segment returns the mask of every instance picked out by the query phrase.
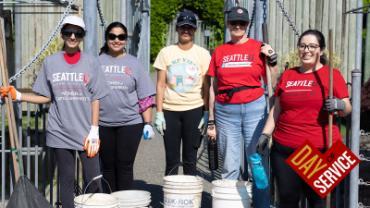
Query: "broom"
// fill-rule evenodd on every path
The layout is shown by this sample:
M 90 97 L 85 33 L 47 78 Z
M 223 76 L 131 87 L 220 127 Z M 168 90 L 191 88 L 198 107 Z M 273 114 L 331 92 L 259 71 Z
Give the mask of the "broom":
M 5 99 L 6 109 L 8 121 L 9 134 L 11 149 L 13 164 L 15 181 L 17 182 L 20 176 L 23 175 L 23 166 L 22 159 L 19 147 L 18 135 L 17 133 L 15 119 L 12 99 L 9 93 Z M 5 36 L 4 38 L 4 21 L 2 17 L 0 20 L 0 64 L 2 80 L 3 86 L 9 86 L 8 79 L 8 73 L 6 61 Z
M 49 203 L 41 193 L 34 186 L 24 174 L 23 169 L 23 165 L 21 151 L 19 144 L 12 99 L 10 94 L 5 99 L 7 113 L 9 132 L 10 143 L 13 163 L 14 172 L 14 176 L 16 183 L 12 194 L 7 204 L 7 208 L 43 208 L 52 207 Z M 8 71 L 6 61 L 6 54 L 4 30 L 4 22 L 3 18 L 0 18 L 0 67 L 3 85 L 4 86 L 9 86 L 8 77 Z

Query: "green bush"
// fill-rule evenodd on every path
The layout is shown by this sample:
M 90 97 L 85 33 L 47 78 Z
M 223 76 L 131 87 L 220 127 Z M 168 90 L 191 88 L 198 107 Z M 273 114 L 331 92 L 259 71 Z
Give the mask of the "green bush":
M 286 54 L 281 58 L 281 62 L 279 64 L 279 68 L 282 69 L 286 67 L 289 68 L 295 67 L 300 65 L 300 60 L 298 55 L 298 51 L 295 49 Z M 337 54 L 333 53 L 333 67 L 336 68 L 341 68 L 342 61 L 340 58 Z M 329 54 L 328 50 L 325 50 L 324 52 L 326 55 L 329 62 Z

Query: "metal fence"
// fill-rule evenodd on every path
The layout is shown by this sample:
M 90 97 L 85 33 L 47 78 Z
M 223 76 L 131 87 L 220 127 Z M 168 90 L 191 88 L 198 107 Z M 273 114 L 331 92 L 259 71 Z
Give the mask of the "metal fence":
M 16 108 L 17 125 L 19 132 L 19 142 L 21 149 L 24 168 L 24 173 L 31 181 L 34 185 L 47 199 L 53 207 L 60 207 L 57 169 L 54 159 L 54 155 L 51 148 L 46 147 L 45 134 L 48 105 L 23 104 L 15 104 Z M 15 38 L 16 45 L 22 45 L 22 57 L 14 57 L 19 65 L 15 64 L 19 75 L 14 77 L 13 81 L 17 79 L 18 83 L 18 87 L 24 86 L 28 87 L 31 82 L 29 74 L 34 74 L 40 66 L 36 64 L 40 54 L 36 53 L 42 45 L 54 39 L 54 36 L 59 34 L 59 28 L 55 24 L 60 23 L 68 10 L 68 13 L 78 13 L 82 10 L 69 12 L 70 6 L 77 6 L 71 4 L 75 2 L 80 9 L 82 4 L 82 0 L 69 0 L 67 4 L 61 5 L 57 3 L 54 5 L 49 2 L 46 7 L 39 1 L 26 2 L 27 6 L 22 5 L 22 1 L 14 1 L 14 7 L 5 7 L 11 9 L 11 13 L 15 19 L 15 27 L 20 26 L 22 34 L 20 39 Z M 149 0 L 142 0 L 130 5 L 132 12 L 131 26 L 137 28 L 128 28 L 132 32 L 130 43 L 131 52 L 138 56 L 141 61 L 149 68 L 149 26 L 150 22 L 149 15 Z M 8 136 L 7 121 L 5 111 L 5 107 L 1 106 L 1 136 L 0 141 L 1 169 L 0 192 L 1 198 L 0 207 L 5 207 L 14 187 L 14 179 L 11 160 L 11 151 Z M 118 0 L 113 1 L 97 1 L 99 17 L 96 21 L 107 23 L 121 20 L 117 18 L 121 11 L 116 7 L 123 1 Z M 82 184 L 80 164 L 77 153 L 75 162 L 76 170 L 76 182 L 75 191 L 77 195 L 81 193 Z M 103 26 L 98 29 L 100 36 L 103 32 Z M 53 14 L 51 18 L 47 18 L 45 14 Z M 8 51 L 9 57 L 14 51 Z M 114 9 L 115 13 L 109 12 L 110 9 Z M 29 43 L 31 39 L 35 39 L 35 42 Z M 52 28 L 54 32 L 49 33 Z M 29 63 L 31 67 L 24 67 L 28 65 Z M 15 67 L 9 67 L 11 70 Z M 99 46 L 103 43 L 99 42 Z
M 54 171 L 55 166 L 53 160 L 51 152 L 45 145 L 45 122 L 47 109 L 41 105 L 36 105 L 32 106 L 34 110 L 30 110 L 32 104 L 27 104 L 27 110 L 23 118 L 24 123 L 23 125 L 18 121 L 18 126 L 22 126 L 22 135 L 24 139 L 20 139 L 19 143 L 22 148 L 22 154 L 24 166 L 24 173 L 45 196 L 53 203 L 55 198 L 55 189 L 53 181 Z M 2 207 L 5 207 L 7 201 L 13 190 L 14 183 L 13 172 L 11 164 L 11 153 L 10 144 L 8 144 L 8 131 L 5 110 L 5 106 L 1 106 L 1 182 L 0 180 L 1 188 L 1 203 Z
M 59 206 L 58 188 L 57 187 L 58 181 L 54 159 L 51 150 L 45 146 L 45 133 L 48 105 L 39 105 L 27 104 L 23 109 L 21 115 L 21 119 L 18 120 L 18 124 L 21 134 L 19 143 L 22 145 L 22 153 L 25 170 L 24 171 L 34 184 L 46 197 L 52 205 Z M 5 208 L 6 202 L 13 190 L 14 181 L 12 177 L 13 173 L 10 160 L 11 158 L 11 150 L 7 141 L 8 136 L 7 129 L 7 123 L 5 113 L 5 108 L 1 107 L 1 136 L 0 140 L 1 150 L 1 182 L 0 180 L 1 187 L 0 191 L 1 199 L 1 205 Z M 360 166 L 360 177 L 356 179 L 360 187 L 358 205 L 357 207 L 370 207 L 370 187 L 370 177 L 361 175 L 369 170 L 369 148 L 365 149 L 366 146 L 361 146 L 360 155 L 362 162 Z M 195 42 L 204 47 L 207 42 L 207 36 L 203 35 L 207 29 L 201 22 L 199 26 L 200 30 L 196 35 Z M 350 185 L 347 180 L 342 186 L 342 191 L 347 193 L 344 194 L 342 207 L 348 207 L 348 189 Z M 76 176 L 77 181 L 76 192 L 81 185 L 79 171 L 77 171 Z M 348 144 L 359 138 L 354 138 L 347 134 L 347 144 Z M 362 138 L 369 138 L 370 133 L 362 133 Z M 169 40 L 168 44 L 175 42 L 176 35 L 172 35 L 174 37 Z M 170 30 L 173 34 L 174 28 L 172 23 Z M 140 15 L 135 14 L 133 17 L 140 19 Z M 48 25 L 56 22 L 48 20 Z M 142 10 L 137 9 L 138 12 L 146 12 Z M 346 132 L 351 132 L 349 126 Z M 75 166 L 79 166 L 78 160 Z M 103 5 L 103 9 L 108 6 Z M 354 87 L 357 84 L 352 83 Z M 40 41 L 41 38 L 36 40 Z
M 359 181 L 359 207 L 370 207 L 370 132 L 366 132 L 362 131 L 361 134 L 360 153 L 359 157 L 360 155 L 361 162 L 359 168 L 360 172 Z

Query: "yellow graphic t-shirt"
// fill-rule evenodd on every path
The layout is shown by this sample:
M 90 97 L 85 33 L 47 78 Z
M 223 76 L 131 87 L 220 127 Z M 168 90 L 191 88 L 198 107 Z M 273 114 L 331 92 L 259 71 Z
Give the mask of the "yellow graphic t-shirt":
M 154 67 L 159 70 L 166 70 L 167 78 L 167 86 L 164 94 L 163 109 L 173 111 L 181 111 L 190 110 L 204 105 L 202 95 L 202 87 L 205 74 L 206 75 L 211 58 L 209 53 L 206 49 L 194 44 L 190 50 L 182 50 L 176 45 L 167 46 L 159 52 L 154 63 Z

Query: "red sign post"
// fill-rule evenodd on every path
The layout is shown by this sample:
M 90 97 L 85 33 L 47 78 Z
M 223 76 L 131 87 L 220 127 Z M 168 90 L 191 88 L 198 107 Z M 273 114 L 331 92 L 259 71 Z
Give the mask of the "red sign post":
M 308 142 L 307 142 L 296 150 L 286 161 L 315 192 L 323 198 L 333 190 L 350 172 L 360 161 L 357 156 L 352 153 L 342 142 L 337 142 L 327 151 L 323 154 L 316 149 Z

